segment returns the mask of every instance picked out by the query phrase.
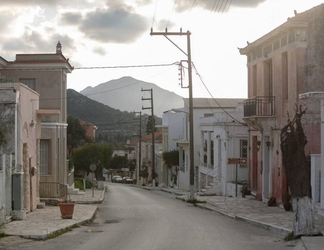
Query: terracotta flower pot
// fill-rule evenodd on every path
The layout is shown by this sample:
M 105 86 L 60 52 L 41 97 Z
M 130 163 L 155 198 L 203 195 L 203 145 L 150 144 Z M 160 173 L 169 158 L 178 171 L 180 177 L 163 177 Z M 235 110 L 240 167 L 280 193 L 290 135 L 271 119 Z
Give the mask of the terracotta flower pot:
M 73 202 L 67 202 L 65 203 L 59 203 L 59 205 L 61 213 L 61 217 L 64 219 L 72 219 L 74 210 L 74 207 L 75 203 Z

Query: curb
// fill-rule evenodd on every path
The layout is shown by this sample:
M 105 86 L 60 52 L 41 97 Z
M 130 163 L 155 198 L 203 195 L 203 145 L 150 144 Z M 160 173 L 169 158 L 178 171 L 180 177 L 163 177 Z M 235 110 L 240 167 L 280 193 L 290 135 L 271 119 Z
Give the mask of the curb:
M 283 236 L 287 236 L 287 235 L 292 232 L 287 229 L 283 228 L 268 224 L 257 221 L 243 217 L 244 216 L 235 216 L 235 219 L 246 222 L 253 225 L 260 227 L 272 232 Z
M 97 213 L 99 209 L 97 206 L 92 216 L 88 219 L 84 219 L 78 222 L 74 223 L 69 226 L 64 227 L 47 234 L 45 237 L 39 236 L 43 238 L 38 238 L 38 240 L 45 240 L 52 237 L 53 236 L 57 234 L 59 235 L 63 234 L 66 230 L 72 229 L 76 226 L 80 226 L 88 223 L 94 220 Z M 37 241 L 37 238 L 29 238 L 32 239 L 36 239 Z

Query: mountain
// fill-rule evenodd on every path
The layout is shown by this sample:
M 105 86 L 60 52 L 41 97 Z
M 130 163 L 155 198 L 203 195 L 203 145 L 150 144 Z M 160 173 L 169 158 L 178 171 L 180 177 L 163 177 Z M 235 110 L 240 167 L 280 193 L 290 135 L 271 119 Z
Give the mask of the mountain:
M 134 120 L 135 114 L 133 113 L 118 110 L 93 100 L 83 95 L 72 89 L 67 89 L 67 113 L 72 116 L 91 123 L 97 126 L 96 137 L 96 142 L 102 142 L 118 144 L 124 143 L 128 140 L 134 139 L 133 135 L 139 135 L 139 120 Z M 148 115 L 144 114 L 142 117 L 142 135 L 145 135 L 146 123 L 148 119 Z M 156 124 L 162 124 L 161 118 L 155 117 Z
M 135 111 L 137 112 L 142 111 L 142 113 L 151 114 L 149 109 L 142 110 L 142 107 L 151 107 L 151 103 L 147 100 L 142 100 L 142 97 L 146 99 L 151 97 L 149 91 L 140 91 L 143 89 L 147 90 L 149 89 L 153 89 L 153 102 L 154 116 L 162 117 L 163 112 L 175 108 L 180 108 L 184 107 L 184 102 L 182 97 L 172 92 L 163 89 L 152 83 L 146 82 L 129 77 L 122 77 L 122 78 L 109 81 L 98 85 L 94 87 L 88 87 L 81 91 L 80 93 L 96 101 L 104 104 L 110 107 L 124 111 L 132 112 Z

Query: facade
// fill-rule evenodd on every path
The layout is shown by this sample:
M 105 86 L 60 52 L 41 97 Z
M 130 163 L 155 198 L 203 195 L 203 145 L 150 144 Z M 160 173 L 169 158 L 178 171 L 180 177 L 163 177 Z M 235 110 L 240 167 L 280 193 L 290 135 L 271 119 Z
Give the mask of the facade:
M 302 101 L 299 100 L 299 94 L 307 92 L 324 91 L 324 47 L 323 43 L 324 35 L 323 31 L 324 25 L 323 17 L 324 13 L 324 3 L 307 11 L 290 18 L 283 24 L 244 48 L 240 49 L 240 53 L 247 56 L 248 80 L 248 98 L 244 103 L 244 119 L 249 126 L 249 187 L 259 200 L 266 201 L 271 197 L 275 197 L 278 205 L 283 202 L 283 198 L 289 191 L 282 161 L 280 146 L 280 131 L 287 123 L 287 119 L 293 119 L 296 109 L 301 105 L 308 110 L 303 120 L 303 126 L 308 142 L 305 149 L 306 154 L 320 154 L 321 147 L 320 140 L 320 109 L 319 100 L 309 98 Z
M 211 132 L 209 127 L 208 130 L 201 130 L 200 119 L 206 117 L 213 117 L 214 113 L 235 111 L 239 103 L 243 103 L 243 99 L 228 99 L 198 98 L 193 98 L 193 117 L 194 125 L 193 123 L 194 139 L 194 149 L 195 183 L 195 188 L 197 192 L 200 188 L 198 184 L 206 181 L 198 178 L 203 178 L 205 174 L 212 176 L 212 178 L 216 178 L 215 172 L 210 172 L 214 165 L 209 162 L 208 161 L 209 167 L 207 165 L 207 159 L 204 153 L 201 152 L 201 148 L 203 147 L 205 140 L 211 141 L 214 135 Z M 179 187 L 184 190 L 189 190 L 190 178 L 190 172 L 189 135 L 187 138 L 187 132 L 190 125 L 189 123 L 188 126 L 183 127 L 184 131 L 183 135 L 185 135 L 183 139 L 179 139 L 176 141 L 179 148 L 180 158 L 179 163 L 180 167 L 179 176 Z M 184 110 L 188 117 L 189 103 L 189 98 L 184 99 L 185 105 Z M 212 146 L 212 145 L 208 143 L 208 153 Z M 207 146 L 206 148 L 206 155 L 207 153 Z
M 172 109 L 164 112 L 162 116 L 162 125 L 156 127 L 160 127 L 162 132 L 162 139 L 161 158 L 163 152 L 167 152 L 179 149 L 177 142 L 179 140 L 188 140 L 188 111 L 181 109 Z M 168 167 L 164 164 L 163 159 L 161 159 L 159 169 L 160 167 L 159 183 L 164 185 L 177 187 L 181 188 L 183 180 L 180 180 L 178 172 L 182 170 L 183 166 L 179 164 L 180 166 L 173 167 L 173 169 L 168 169 Z M 179 154 L 182 155 L 183 151 L 179 152 Z M 176 176 L 176 179 L 173 177 Z
M 41 135 L 39 148 L 40 160 L 40 183 L 56 183 L 67 184 L 67 145 L 66 129 L 67 131 L 67 108 L 66 104 L 67 74 L 72 72 L 73 69 L 69 62 L 62 53 L 62 45 L 58 42 L 55 53 L 49 54 L 17 54 L 15 60 L 8 63 L 2 70 L 2 75 L 12 79 L 16 82 L 21 82 L 38 93 L 40 97 L 39 104 L 39 108 L 36 113 L 41 116 Z
M 35 210 L 40 200 L 39 193 L 39 180 L 40 176 L 39 169 L 39 156 L 38 152 L 40 139 L 40 122 L 41 118 L 37 113 L 39 102 L 39 94 L 29 88 L 25 84 L 9 82 L 6 78 L 0 77 L 0 106 L 1 130 L 7 142 L 0 148 L 0 184 L 1 188 L 0 195 L 0 224 L 4 222 L 5 216 L 11 216 L 16 219 L 24 219 L 27 212 Z
M 152 134 L 147 134 L 149 135 L 142 136 L 140 141 L 138 142 L 138 147 L 137 145 L 138 152 L 137 154 L 138 156 L 136 160 L 137 172 L 140 173 L 144 165 L 145 166 L 146 166 L 149 174 L 148 178 L 146 178 L 138 177 L 137 182 L 138 185 L 143 185 L 143 184 L 147 185 L 148 183 L 152 181 L 153 166 L 152 163 L 153 151 L 153 147 Z M 156 159 L 158 158 L 157 153 L 158 155 L 161 150 L 162 146 L 162 131 L 160 130 L 154 133 L 155 157 L 154 159 L 155 163 L 154 167 L 155 173 L 159 174 L 158 169 L 156 164 L 161 160 Z M 140 142 L 141 144 L 140 146 L 139 144 Z M 141 165 L 140 167 L 140 163 L 141 161 Z M 141 151 L 138 150 L 140 149 Z M 140 168 L 139 170 L 137 169 Z
M 213 113 L 213 116 L 201 117 L 199 121 L 200 141 L 200 156 L 199 175 L 199 179 L 198 188 L 200 192 L 220 195 L 237 197 L 241 194 L 237 189 L 238 184 L 246 184 L 248 181 L 248 166 L 245 164 L 228 164 L 228 158 L 247 158 L 248 148 L 248 127 L 243 120 L 243 100 L 234 100 L 231 109 L 229 106 L 232 99 L 228 99 L 227 111 L 219 110 Z
M 97 130 L 97 126 L 96 126 L 93 124 L 79 119 L 80 121 L 81 126 L 85 129 L 86 133 L 86 136 L 94 140 L 92 141 L 95 141 L 95 131 Z

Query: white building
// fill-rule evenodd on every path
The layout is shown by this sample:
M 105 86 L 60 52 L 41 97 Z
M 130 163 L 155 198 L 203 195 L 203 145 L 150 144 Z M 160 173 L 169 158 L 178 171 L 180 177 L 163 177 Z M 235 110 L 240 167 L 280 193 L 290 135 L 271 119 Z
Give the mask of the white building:
M 243 103 L 243 99 L 231 99 L 193 98 L 193 118 L 194 146 L 195 186 L 196 191 L 202 188 L 200 184 L 206 181 L 207 175 L 214 180 L 225 177 L 223 187 L 225 188 L 221 190 L 222 195 L 226 195 L 226 182 L 232 179 L 233 175 L 231 172 L 225 175 L 225 170 L 223 176 L 219 175 L 216 169 L 220 169 L 226 167 L 226 157 L 239 157 L 240 153 L 239 146 L 233 146 L 240 142 L 240 138 L 247 139 L 247 128 L 241 130 L 236 127 L 244 127 L 238 122 L 231 122 L 236 119 L 242 123 L 243 110 L 239 108 L 241 103 Z M 179 148 L 180 157 L 179 186 L 180 189 L 189 190 L 190 157 L 189 150 L 189 136 L 187 137 L 188 126 L 183 126 L 183 137 L 176 141 Z M 189 99 L 185 99 L 185 106 L 183 110 L 186 117 L 189 122 Z M 214 161 L 212 155 L 217 153 L 217 161 Z M 243 176 L 239 179 L 245 178 L 243 172 L 247 172 L 247 167 L 245 171 L 240 171 Z M 213 145 L 220 145 L 219 147 L 213 147 Z M 234 118 L 228 115 L 232 113 Z M 204 144 L 206 147 L 204 151 Z

